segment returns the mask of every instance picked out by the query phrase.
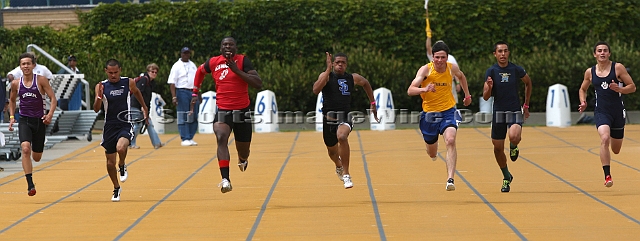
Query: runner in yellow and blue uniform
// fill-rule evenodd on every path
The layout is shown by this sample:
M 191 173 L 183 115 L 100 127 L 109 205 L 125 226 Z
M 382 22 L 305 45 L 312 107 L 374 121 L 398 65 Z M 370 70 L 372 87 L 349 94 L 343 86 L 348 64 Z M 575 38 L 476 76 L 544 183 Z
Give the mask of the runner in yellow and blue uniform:
M 409 87 L 407 93 L 411 96 L 420 95 L 422 99 L 422 112 L 420 116 L 420 127 L 426 146 L 428 155 L 434 160 L 436 159 L 438 146 L 438 136 L 443 134 L 447 148 L 447 153 L 446 162 L 448 173 L 448 178 L 446 186 L 446 191 L 451 191 L 455 190 L 454 179 L 457 157 L 456 144 L 455 142 L 458 124 L 461 120 L 460 114 L 455 107 L 455 101 L 451 89 L 452 81 L 454 76 L 459 80 L 465 95 L 463 102 L 465 106 L 471 105 L 471 96 L 468 89 L 466 78 L 459 68 L 457 64 L 447 63 L 448 55 L 450 51 L 447 45 L 443 42 L 436 42 L 432 48 L 433 56 L 433 62 L 423 66 L 418 70 L 416 76 Z

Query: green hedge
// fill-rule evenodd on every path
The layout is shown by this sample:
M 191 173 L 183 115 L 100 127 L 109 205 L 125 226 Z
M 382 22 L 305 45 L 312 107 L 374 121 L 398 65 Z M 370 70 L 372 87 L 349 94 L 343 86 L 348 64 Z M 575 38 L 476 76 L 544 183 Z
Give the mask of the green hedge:
M 183 3 L 155 2 L 151 4 L 119 4 L 103 5 L 85 14 L 79 14 L 88 38 L 104 34 L 118 40 L 119 44 L 111 47 L 127 51 L 133 51 L 140 57 L 151 58 L 161 55 L 173 56 L 183 45 L 189 45 L 204 55 L 217 55 L 220 41 L 224 36 L 234 36 L 243 47 L 243 50 L 256 60 L 268 60 L 291 61 L 298 57 L 313 59 L 320 57 L 336 43 L 340 43 L 346 46 L 370 46 L 403 55 L 403 58 L 412 59 L 418 57 L 423 60 L 423 56 L 414 56 L 415 51 L 423 51 L 423 47 L 415 44 L 415 38 L 424 36 L 423 27 L 415 25 L 424 23 L 424 11 L 416 1 L 402 0 L 356 0 L 352 1 L 324 0 L 293 0 L 289 1 L 256 1 L 239 3 L 210 1 L 190 2 Z M 414 14 L 406 14 L 408 9 L 415 9 Z
M 176 3 L 157 1 L 147 4 L 102 4 L 87 13 L 77 12 L 82 24 L 59 31 L 44 27 L 25 27 L 12 31 L 0 28 L 0 53 L 5 57 L 0 65 L 3 73 L 17 66 L 17 56 L 24 51 L 27 44 L 35 43 L 64 62 L 67 54 L 76 54 L 79 59 L 79 66 L 92 84 L 104 78 L 103 65 L 106 60 L 115 57 L 123 62 L 123 75 L 134 76 L 142 72 L 148 63 L 155 62 L 160 66 L 159 81 L 165 82 L 172 64 L 178 60 L 179 48 L 188 46 L 195 50 L 193 61 L 200 64 L 211 56 L 218 54 L 220 40 L 227 35 L 238 39 L 239 51 L 251 57 L 264 81 L 264 87 L 276 93 L 280 110 L 314 110 L 315 98 L 310 87 L 324 68 L 324 51 L 344 52 L 349 55 L 349 71 L 359 73 L 371 81 L 374 88 L 385 87 L 393 91 L 396 108 L 419 110 L 419 98 L 406 96 L 406 90 L 417 69 L 426 62 L 424 42 L 424 14 L 423 2 L 415 0 L 291 0 L 287 1 L 259 1 L 229 2 L 207 1 Z M 486 0 L 431 0 L 429 4 L 431 24 L 435 40 L 442 39 L 449 45 L 469 80 L 472 94 L 477 97 L 481 95 L 483 73 L 495 60 L 491 54 L 493 43 L 499 40 L 509 41 L 512 52 L 512 61 L 526 68 L 534 83 L 534 94 L 531 111 L 544 111 L 547 87 L 560 82 L 569 87 L 571 97 L 577 106 L 577 90 L 585 69 L 595 63 L 590 50 L 598 39 L 612 42 L 613 60 L 619 61 L 632 68 L 632 77 L 638 70 L 638 44 L 632 41 L 640 35 L 640 9 L 636 1 L 626 0 L 534 0 L 525 2 L 517 0 L 492 1 Z M 359 91 L 353 103 L 355 109 L 367 109 L 364 93 Z M 625 98 L 628 108 L 637 108 L 639 102 L 634 94 Z M 168 85 L 163 84 L 158 92 L 169 98 Z M 55 72 L 58 68 L 48 61 L 41 58 L 40 63 L 48 66 Z M 214 88 L 209 76 L 204 88 Z M 470 108 L 477 110 L 477 98 Z
M 524 67 L 531 78 L 533 83 L 533 92 L 530 106 L 533 111 L 545 111 L 547 93 L 549 86 L 559 83 L 567 86 L 571 103 L 571 110 L 577 111 L 579 102 L 578 91 L 583 80 L 586 69 L 596 64 L 596 60 L 593 56 L 593 45 L 599 40 L 590 37 L 577 47 L 558 44 L 553 45 L 553 48 L 537 48 L 525 55 L 518 52 L 511 52 L 511 61 Z M 634 43 L 626 43 L 614 38 L 610 43 L 612 52 L 611 60 L 622 63 L 631 70 L 630 74 L 637 84 L 640 79 L 640 62 L 636 61 L 640 58 L 640 48 L 632 47 Z M 481 97 L 485 71 L 491 64 L 495 63 L 495 57 L 488 54 L 486 58 L 481 58 L 468 62 L 463 67 L 467 77 L 471 82 L 472 95 Z M 625 105 L 628 110 L 637 110 L 640 106 L 640 96 L 636 93 L 624 96 Z M 593 86 L 587 91 L 589 103 L 588 110 L 593 110 L 594 93 Z M 521 84 L 521 97 L 525 87 Z

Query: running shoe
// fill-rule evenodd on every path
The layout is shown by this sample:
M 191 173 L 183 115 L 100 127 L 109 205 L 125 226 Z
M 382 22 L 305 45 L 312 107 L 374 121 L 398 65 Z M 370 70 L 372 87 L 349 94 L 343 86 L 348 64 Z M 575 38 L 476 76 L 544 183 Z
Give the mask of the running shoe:
M 28 194 L 29 196 L 33 196 L 36 195 L 36 191 L 35 187 L 30 187 L 28 190 Z
M 503 184 L 501 190 L 501 192 L 510 192 L 510 185 L 513 180 L 513 176 L 512 174 L 510 179 L 503 179 Z
M 518 159 L 519 155 L 519 150 L 517 146 L 510 146 L 510 159 L 514 162 Z
M 604 185 L 607 187 L 611 187 L 613 184 L 613 183 L 612 179 L 610 175 L 608 175 L 605 177 L 605 181 Z
M 241 172 L 243 172 L 247 169 L 248 165 L 248 160 L 245 160 L 243 163 L 240 159 L 238 162 L 238 167 L 239 167 Z
M 121 182 L 125 182 L 127 180 L 128 176 L 127 166 L 125 165 L 121 167 L 120 166 L 119 173 L 119 178 Z
M 348 175 L 343 175 L 343 180 L 345 189 L 348 189 L 353 187 L 353 184 L 351 180 L 350 175 L 346 174 Z
M 121 187 L 118 188 L 113 190 L 113 194 L 112 199 L 111 197 L 112 202 L 118 202 L 120 201 Z
M 223 178 L 221 182 L 222 183 L 219 183 L 218 187 L 221 187 L 221 191 L 222 193 L 226 193 L 232 191 L 232 187 L 229 180 L 225 178 Z
M 336 167 L 336 168 L 335 172 L 338 177 L 341 180 L 339 181 L 343 181 L 343 174 L 344 168 L 342 167 Z
M 446 190 L 449 191 L 454 191 L 456 189 L 454 184 L 454 180 L 453 178 L 449 178 L 447 181 L 446 186 Z

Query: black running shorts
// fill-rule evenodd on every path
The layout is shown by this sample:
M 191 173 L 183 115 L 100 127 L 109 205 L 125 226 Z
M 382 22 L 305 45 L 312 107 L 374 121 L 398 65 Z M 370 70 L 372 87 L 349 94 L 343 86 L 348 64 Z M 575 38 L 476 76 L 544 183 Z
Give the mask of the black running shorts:
M 120 123 L 118 124 L 105 124 L 103 130 L 103 135 L 101 144 L 105 149 L 105 154 L 111 154 L 117 151 L 116 147 L 118 142 L 121 137 L 127 138 L 130 142 L 134 134 L 133 125 L 130 123 Z
M 239 110 L 226 110 L 218 109 L 216 114 L 214 118 L 214 123 L 221 122 L 226 124 L 230 127 L 233 132 L 235 137 L 235 141 L 242 142 L 251 142 L 252 138 L 252 131 L 253 127 L 249 107 Z
M 26 141 L 31 143 L 31 147 L 33 152 L 42 153 L 44 149 L 45 136 L 46 132 L 46 126 L 41 118 L 30 117 L 24 116 L 20 116 L 18 126 L 19 130 L 19 139 L 21 143 Z

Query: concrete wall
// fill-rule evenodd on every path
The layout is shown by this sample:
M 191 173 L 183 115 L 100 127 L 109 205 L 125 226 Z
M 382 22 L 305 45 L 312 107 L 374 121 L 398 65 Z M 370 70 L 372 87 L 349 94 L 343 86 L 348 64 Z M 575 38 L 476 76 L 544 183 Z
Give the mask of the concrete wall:
M 85 12 L 89 11 L 92 7 L 74 7 L 70 6 L 68 7 L 27 8 L 15 9 L 7 8 L 2 10 L 2 26 L 8 29 L 16 29 L 25 26 L 49 26 L 57 30 L 65 28 L 71 25 L 79 25 L 79 23 L 76 11 L 81 11 Z

